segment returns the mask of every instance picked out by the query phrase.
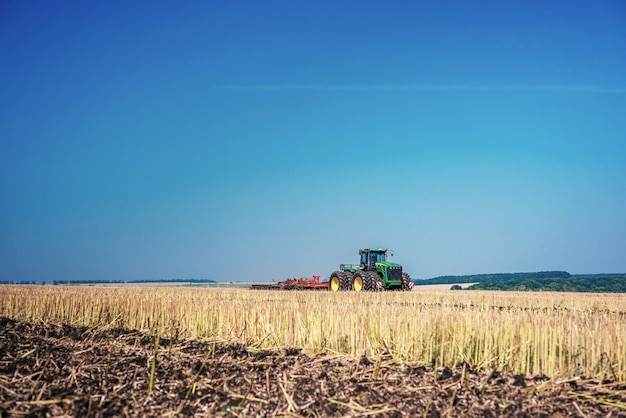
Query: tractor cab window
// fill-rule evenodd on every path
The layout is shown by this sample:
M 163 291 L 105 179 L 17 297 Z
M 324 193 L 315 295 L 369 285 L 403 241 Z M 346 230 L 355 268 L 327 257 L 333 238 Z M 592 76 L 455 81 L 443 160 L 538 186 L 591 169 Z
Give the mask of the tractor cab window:
M 360 263 L 363 268 L 368 269 L 372 269 L 375 267 L 375 263 L 380 262 L 386 262 L 386 257 L 384 252 L 372 251 L 368 252 L 361 252 L 361 258 Z

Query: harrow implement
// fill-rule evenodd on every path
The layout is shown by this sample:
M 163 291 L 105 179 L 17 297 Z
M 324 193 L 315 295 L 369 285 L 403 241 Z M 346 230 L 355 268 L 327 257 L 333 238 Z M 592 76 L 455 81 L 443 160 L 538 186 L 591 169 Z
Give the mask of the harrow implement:
M 329 282 L 323 282 L 320 280 L 321 276 L 316 276 L 314 275 L 312 279 L 300 278 L 294 278 L 273 284 L 252 284 L 250 289 L 261 290 L 329 290 Z

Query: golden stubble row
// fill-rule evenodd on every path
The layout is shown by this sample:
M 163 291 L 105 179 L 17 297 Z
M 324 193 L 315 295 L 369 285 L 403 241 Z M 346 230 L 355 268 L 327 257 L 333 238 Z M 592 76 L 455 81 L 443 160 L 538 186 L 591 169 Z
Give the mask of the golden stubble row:
M 545 375 L 553 377 L 571 377 L 578 376 L 626 380 L 626 294 L 612 294 L 448 291 L 422 291 L 418 289 L 411 292 L 357 293 L 255 291 L 246 289 L 224 289 L 172 287 L 45 286 L 0 286 L 0 315 L 20 320 L 68 323 L 81 326 L 135 329 L 167 337 L 196 338 L 245 344 L 251 348 L 266 349 L 297 347 L 313 354 L 320 353 L 370 357 L 389 356 L 397 361 L 452 367 L 463 361 L 476 368 L 491 368 L 529 375 Z

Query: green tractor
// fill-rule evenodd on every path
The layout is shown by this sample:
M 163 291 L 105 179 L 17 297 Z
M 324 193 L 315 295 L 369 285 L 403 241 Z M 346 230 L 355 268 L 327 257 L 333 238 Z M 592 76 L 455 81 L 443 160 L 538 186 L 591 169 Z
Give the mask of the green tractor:
M 380 249 L 376 250 L 368 249 L 361 249 L 359 252 L 361 259 L 359 265 L 344 264 L 340 265 L 340 271 L 336 271 L 331 274 L 329 281 L 329 289 L 334 292 L 351 290 L 358 291 L 406 290 L 412 290 L 413 284 L 408 273 L 403 273 L 401 264 L 387 262 L 387 249 Z

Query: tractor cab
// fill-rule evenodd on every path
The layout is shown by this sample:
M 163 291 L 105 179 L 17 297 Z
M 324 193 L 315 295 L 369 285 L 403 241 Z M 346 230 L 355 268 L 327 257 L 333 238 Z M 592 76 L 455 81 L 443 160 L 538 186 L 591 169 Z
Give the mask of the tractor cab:
M 375 263 L 382 262 L 386 262 L 386 256 L 387 250 L 381 250 L 383 249 L 375 250 L 365 249 L 359 251 L 361 257 L 360 264 L 360 268 L 364 270 L 375 270 L 376 268 Z

